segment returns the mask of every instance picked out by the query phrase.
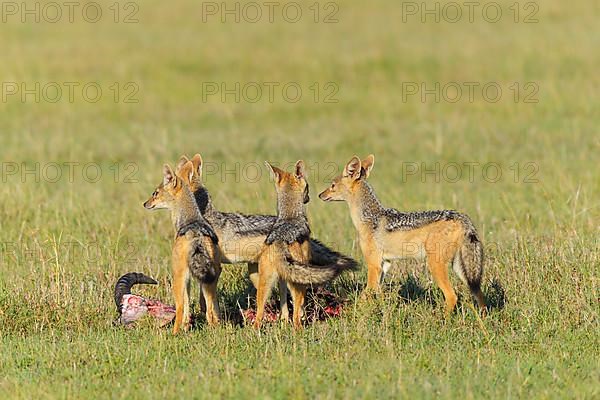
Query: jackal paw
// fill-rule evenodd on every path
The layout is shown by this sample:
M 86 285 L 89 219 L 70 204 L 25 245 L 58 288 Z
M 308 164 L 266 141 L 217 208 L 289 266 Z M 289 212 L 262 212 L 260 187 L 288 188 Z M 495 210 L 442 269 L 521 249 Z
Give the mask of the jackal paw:
M 281 308 L 279 318 L 282 321 L 289 321 L 290 313 L 289 315 L 289 310 L 287 305 L 286 305 Z
M 188 323 L 183 323 L 179 326 L 175 325 L 173 329 L 173 334 L 175 335 L 179 333 L 180 332 L 189 332 L 190 328 L 191 325 Z

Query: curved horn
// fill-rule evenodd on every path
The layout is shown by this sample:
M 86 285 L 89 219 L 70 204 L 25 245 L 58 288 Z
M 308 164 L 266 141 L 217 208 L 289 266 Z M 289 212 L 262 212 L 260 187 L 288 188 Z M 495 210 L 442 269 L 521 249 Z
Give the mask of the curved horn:
M 114 293 L 114 297 L 118 312 L 121 313 L 121 307 L 123 296 L 131 293 L 131 289 L 134 285 L 139 284 L 151 284 L 155 285 L 159 283 L 152 278 L 141 273 L 132 272 L 124 275 L 119 278 L 115 286 Z

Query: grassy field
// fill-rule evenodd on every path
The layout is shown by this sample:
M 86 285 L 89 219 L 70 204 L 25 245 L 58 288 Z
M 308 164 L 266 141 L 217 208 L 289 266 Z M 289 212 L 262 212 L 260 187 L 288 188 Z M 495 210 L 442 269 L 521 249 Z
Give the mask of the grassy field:
M 256 11 L 238 2 L 239 16 L 219 14 L 221 3 L 145 1 L 135 3 L 99 1 L 103 16 L 94 24 L 94 9 L 82 16 L 83 4 L 54 24 L 55 12 L 40 2 L 40 21 L 3 9 L 0 31 L 2 97 L 0 118 L 2 175 L 0 190 L 0 398 L 19 398 L 596 398 L 600 397 L 599 273 L 600 267 L 600 73 L 600 8 L 585 0 L 517 3 L 501 0 L 502 18 L 496 23 L 494 10 L 477 7 L 470 23 L 467 8 L 454 24 L 455 12 L 440 3 L 440 21 L 422 15 L 406 2 L 350 0 L 336 3 L 299 1 L 302 16 L 280 3 L 269 22 L 268 8 L 262 5 L 262 18 L 255 24 Z M 202 324 L 188 334 L 175 337 L 146 320 L 132 331 L 116 327 L 112 287 L 122 272 L 142 271 L 159 279 L 159 287 L 137 287 L 136 292 L 170 302 L 170 244 L 173 232 L 167 212 L 148 212 L 141 206 L 160 180 L 162 163 L 199 151 L 207 162 L 206 183 L 219 209 L 275 213 L 275 194 L 262 161 L 286 163 L 302 158 L 310 165 L 312 198 L 308 208 L 313 235 L 363 262 L 346 204 L 323 204 L 316 195 L 354 154 L 377 156 L 370 180 L 384 204 L 403 210 L 454 208 L 469 213 L 481 233 L 486 249 L 484 290 L 491 312 L 481 320 L 472 311 L 467 291 L 453 275 L 462 296 L 458 309 L 448 320 L 443 317 L 443 298 L 421 262 L 396 262 L 383 295 L 367 301 L 357 298 L 366 279 L 366 267 L 341 279 L 332 289 L 349 300 L 342 317 L 315 324 L 296 334 L 286 325 L 273 324 L 261 332 L 229 322 L 214 330 Z M 226 266 L 220 285 L 222 307 L 233 321 L 249 295 L 246 265 Z M 475 88 L 470 100 L 467 84 Z

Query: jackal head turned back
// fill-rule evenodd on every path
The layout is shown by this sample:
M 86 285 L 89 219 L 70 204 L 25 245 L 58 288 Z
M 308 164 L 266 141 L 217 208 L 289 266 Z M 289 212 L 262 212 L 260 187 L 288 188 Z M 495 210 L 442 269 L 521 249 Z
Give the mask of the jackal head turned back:
M 289 173 L 266 162 L 268 168 L 274 181 L 277 195 L 278 205 L 278 210 L 281 215 L 296 214 L 304 211 L 304 204 L 309 203 L 309 187 L 306 179 L 305 162 L 300 160 L 296 162 L 293 173 Z
M 184 154 L 180 159 L 176 167 L 175 173 L 183 178 L 193 195 L 202 214 L 204 214 L 212 210 L 210 196 L 203 182 L 203 160 L 200 154 L 195 154 L 190 161 Z M 190 173 L 180 173 L 181 169 L 184 168 L 190 168 Z M 191 167 L 187 167 L 188 163 L 191 163 Z
M 362 180 L 366 180 L 369 176 L 374 164 L 374 156 L 371 154 L 362 161 L 355 155 L 346 165 L 341 175 L 333 179 L 332 184 L 318 195 L 320 199 L 326 201 L 346 201 L 350 199 L 360 185 Z

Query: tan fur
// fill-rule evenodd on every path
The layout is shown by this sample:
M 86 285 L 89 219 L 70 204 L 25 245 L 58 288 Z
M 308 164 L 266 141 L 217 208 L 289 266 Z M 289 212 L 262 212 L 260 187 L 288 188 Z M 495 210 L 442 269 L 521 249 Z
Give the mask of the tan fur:
M 329 252 L 323 254 L 324 245 L 310 240 L 310 230 L 305 212 L 305 204 L 309 202 L 308 193 L 308 185 L 306 181 L 303 161 L 297 161 L 295 173 L 291 174 L 267 164 L 272 172 L 278 197 L 278 218 L 267 237 L 259 259 L 257 295 L 257 312 L 255 326 L 260 327 L 264 312 L 265 303 L 270 294 L 273 285 L 278 277 L 286 281 L 293 300 L 293 324 L 296 329 L 302 328 L 302 308 L 304 303 L 306 290 L 309 285 L 322 284 L 333 279 L 346 269 L 353 269 L 356 264 L 353 260 L 341 257 L 337 254 Z M 318 259 L 326 262 L 322 265 L 315 265 L 312 255 L 313 247 L 318 254 Z
M 299 329 L 303 326 L 301 320 L 307 285 L 291 281 L 287 269 L 288 262 L 285 257 L 283 246 L 275 244 L 265 247 L 259 258 L 259 267 L 257 291 L 257 312 L 256 316 L 255 327 L 260 327 L 264 314 L 266 302 L 270 295 L 273 286 L 277 279 L 281 278 L 286 281 L 292 297 L 293 307 L 293 312 L 292 321 L 295 329 Z M 300 246 L 289 246 L 294 248 L 293 253 L 301 258 L 305 258 L 309 255 L 303 252 L 306 248 Z
M 173 281 L 173 291 L 176 307 L 176 314 L 173 332 L 175 335 L 181 329 L 188 332 L 190 325 L 190 300 L 189 296 L 191 276 L 189 268 L 189 255 L 191 242 L 184 235 L 175 239 L 172 251 Z M 219 314 L 217 294 L 216 290 L 218 279 L 210 283 L 201 283 L 201 290 L 205 299 L 206 315 L 207 321 L 209 325 L 214 326 L 218 324 L 219 320 Z M 218 260 L 218 248 L 214 245 L 210 239 L 206 239 L 202 242 L 213 259 Z
M 247 263 L 249 277 L 252 284 L 256 288 L 258 284 L 258 259 L 261 253 L 266 235 L 254 234 L 245 236 L 240 234 L 234 230 L 223 228 L 217 224 L 212 227 L 219 238 L 219 242 L 221 258 L 221 262 L 230 264 L 239 263 Z M 188 185 L 192 193 L 203 187 L 202 176 L 202 169 L 203 161 L 200 154 L 196 154 L 189 160 L 185 155 L 181 156 L 180 160 L 177 166 L 176 173 L 181 176 Z M 284 320 L 288 320 L 289 314 L 287 303 L 287 288 L 284 280 L 279 280 L 280 304 L 280 318 Z M 200 305 L 204 304 L 205 300 L 201 291 L 200 298 Z M 189 161 L 191 161 L 191 170 L 189 167 Z
M 206 310 L 206 315 L 207 321 L 210 326 L 214 326 L 218 324 L 220 319 L 220 313 L 218 304 L 217 289 L 218 279 L 216 279 L 210 283 L 202 283 L 201 292 L 204 298 Z M 203 242 L 204 248 L 208 250 L 209 255 L 219 272 L 221 271 L 221 255 L 219 246 L 214 243 L 210 238 L 204 237 Z
M 387 224 L 386 215 L 372 193 L 365 191 L 363 186 L 374 165 L 374 157 L 371 155 L 362 161 L 355 157 L 347 164 L 342 175 L 335 178 L 331 186 L 320 193 L 319 197 L 326 201 L 347 201 L 351 216 L 359 237 L 360 247 L 366 261 L 368 272 L 367 289 L 378 291 L 380 287 L 383 263 L 388 260 L 406 258 L 426 259 L 428 267 L 435 282 L 440 288 L 445 296 L 446 312 L 450 313 L 456 305 L 457 296 L 449 280 L 448 267 L 460 254 L 466 239 L 465 225 L 456 220 L 440 220 L 417 228 L 390 230 L 386 229 Z M 472 288 L 474 296 L 482 309 L 486 306 L 477 282 L 477 287 Z M 376 216 L 378 221 L 374 230 L 371 216 Z M 365 193 L 373 197 L 368 200 Z
M 258 276 L 257 283 L 257 296 L 256 298 L 257 310 L 255 322 L 255 327 L 260 327 L 264 314 L 266 302 L 270 296 L 273 285 L 279 277 L 277 272 L 278 264 L 284 262 L 279 258 L 279 254 L 274 249 L 269 246 L 265 246 L 263 253 L 259 258 Z M 294 303 L 294 310 L 296 307 Z
M 192 175 L 183 174 L 196 198 L 199 208 L 218 236 L 222 257 L 222 263 L 247 263 L 249 276 L 254 287 L 258 287 L 258 259 L 261 252 L 266 238 L 276 220 L 276 216 L 268 215 L 248 215 L 234 212 L 227 213 L 216 210 L 211 204 L 210 195 L 202 183 L 202 157 L 197 153 L 191 160 L 193 167 Z M 290 263 L 288 270 L 293 280 L 309 284 L 316 284 L 326 282 L 334 278 L 342 271 L 349 269 L 355 269 L 357 265 L 356 261 L 333 250 L 314 238 L 310 238 L 310 267 Z M 279 286 L 281 319 L 288 320 L 287 294 L 288 290 L 284 279 L 279 279 Z M 182 169 L 190 159 L 182 155 L 178 170 Z
M 379 291 L 383 260 L 409 258 L 426 258 L 429 269 L 435 282 L 443 292 L 446 300 L 446 312 L 452 311 L 456 303 L 457 297 L 449 281 L 448 272 L 448 266 L 462 243 L 464 236 L 463 227 L 455 221 L 440 221 L 415 230 L 391 232 L 387 232 L 381 228 L 374 232 L 369 231 L 368 227 L 362 227 L 359 234 L 361 249 L 367 263 L 368 271 L 368 277 L 367 288 Z
M 220 241 L 220 246 L 222 261 L 231 263 L 246 262 L 249 260 L 257 261 L 262 251 L 265 236 L 241 237 L 232 232 L 219 231 L 217 227 L 214 227 Z M 177 175 L 182 177 L 193 193 L 203 185 L 199 171 L 203 162 L 200 154 L 195 154 L 190 160 L 185 156 L 181 156 L 176 171 Z M 191 165 L 186 162 L 191 161 Z
M 263 247 L 265 236 L 255 236 L 253 237 L 240 238 L 234 243 L 230 242 L 226 242 L 226 245 L 222 245 L 221 248 L 225 256 L 229 260 L 232 262 L 238 262 L 238 260 L 252 260 L 257 262 Z
M 259 268 L 257 294 L 257 312 L 255 326 L 259 328 L 264 314 L 265 303 L 269 296 L 273 285 L 277 278 L 281 278 L 287 282 L 293 302 L 293 324 L 296 329 L 300 329 L 302 325 L 301 321 L 302 311 L 307 286 L 293 282 L 293 277 L 288 274 L 287 269 L 290 259 L 297 263 L 307 265 L 310 259 L 310 245 L 308 237 L 302 243 L 296 242 L 288 244 L 277 242 L 270 245 L 265 244 L 259 259 Z M 286 200 L 278 202 L 279 214 L 286 213 L 293 215 L 297 213 L 295 200 L 301 197 L 307 184 L 304 175 L 304 164 L 301 160 L 296 165 L 296 175 L 290 174 L 278 168 L 269 165 L 273 175 L 277 192 L 287 195 Z
M 190 326 L 190 301 L 189 297 L 192 260 L 190 255 L 193 251 L 192 246 L 201 245 L 206 252 L 210 264 L 215 271 L 216 279 L 210 282 L 201 282 L 201 289 L 206 301 L 207 322 L 212 326 L 219 322 L 219 315 L 216 291 L 216 287 L 220 270 L 220 252 L 218 247 L 211 238 L 194 231 L 190 231 L 182 235 L 177 235 L 178 223 L 199 221 L 200 226 L 204 223 L 184 177 L 188 177 L 192 170 L 191 161 L 180 168 L 176 176 L 168 165 L 164 167 L 164 181 L 144 204 L 147 209 L 165 208 L 170 210 L 176 233 L 172 249 L 173 292 L 175 303 L 176 313 L 173 333 L 177 334 L 181 330 L 188 331 Z
M 173 333 L 177 334 L 181 328 L 185 331 L 189 330 L 190 324 L 189 299 L 189 291 L 188 289 L 190 277 L 190 272 L 188 267 L 187 256 L 189 249 L 188 243 L 184 240 L 176 240 L 172 249 L 172 266 L 173 280 L 172 287 L 176 311 Z

